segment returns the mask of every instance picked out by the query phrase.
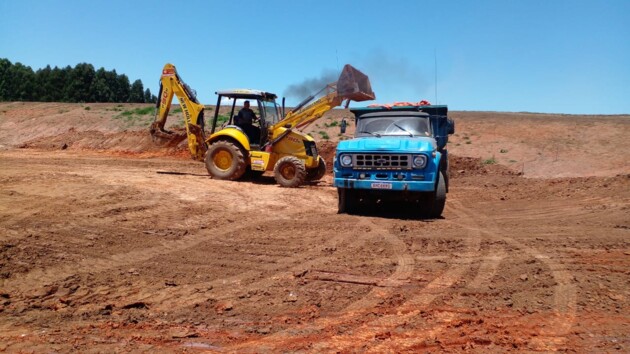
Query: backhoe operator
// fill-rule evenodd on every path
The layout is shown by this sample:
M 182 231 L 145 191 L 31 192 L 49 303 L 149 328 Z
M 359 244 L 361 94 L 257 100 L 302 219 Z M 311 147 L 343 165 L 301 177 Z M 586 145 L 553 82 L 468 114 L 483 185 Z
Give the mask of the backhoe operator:
M 250 140 L 250 143 L 256 144 L 260 143 L 260 128 L 253 125 L 253 122 L 258 120 L 254 112 L 250 107 L 250 103 L 247 99 L 244 103 L 244 107 L 240 110 L 235 118 L 235 124 L 241 128 L 246 134 Z

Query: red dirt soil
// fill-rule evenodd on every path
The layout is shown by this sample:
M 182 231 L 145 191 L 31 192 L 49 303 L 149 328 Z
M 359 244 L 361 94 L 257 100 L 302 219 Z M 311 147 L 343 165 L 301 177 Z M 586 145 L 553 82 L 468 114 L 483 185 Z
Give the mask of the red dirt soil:
M 586 352 L 630 352 L 630 152 L 628 116 L 575 116 L 481 112 L 453 112 L 457 134 L 450 140 L 451 186 L 443 219 L 429 220 L 418 219 L 413 211 L 380 207 L 360 215 L 337 214 L 337 198 L 329 174 L 320 182 L 294 189 L 279 188 L 269 173 L 258 179 L 234 182 L 209 179 L 202 163 L 190 159 L 183 140 L 167 146 L 155 144 L 147 133 L 151 115 L 123 115 L 144 105 L 31 103 L 0 103 L 0 351 L 15 352 L 472 352 L 484 353 L 569 351 Z M 352 123 L 347 134 L 340 136 L 335 121 L 349 113 L 335 110 L 309 128 L 330 171 L 337 140 L 352 136 Z

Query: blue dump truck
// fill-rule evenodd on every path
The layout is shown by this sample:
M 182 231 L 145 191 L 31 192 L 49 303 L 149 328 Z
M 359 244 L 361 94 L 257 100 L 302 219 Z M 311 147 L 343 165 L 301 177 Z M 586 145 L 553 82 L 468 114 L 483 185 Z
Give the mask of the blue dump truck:
M 355 117 L 356 126 L 355 137 L 349 140 L 340 141 L 337 147 L 334 164 L 334 185 L 338 190 L 338 213 L 355 213 L 365 206 L 392 203 L 406 203 L 419 212 L 417 216 L 432 218 L 440 217 L 444 208 L 449 185 L 447 141 L 449 134 L 454 134 L 454 122 L 447 117 L 448 107 L 441 105 L 420 106 L 370 107 L 351 109 Z

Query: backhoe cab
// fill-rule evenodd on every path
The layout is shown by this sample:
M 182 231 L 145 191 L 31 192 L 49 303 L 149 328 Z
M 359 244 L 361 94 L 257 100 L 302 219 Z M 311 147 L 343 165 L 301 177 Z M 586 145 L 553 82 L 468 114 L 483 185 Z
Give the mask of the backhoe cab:
M 283 187 L 298 187 L 306 181 L 320 180 L 326 172 L 325 161 L 319 156 L 314 139 L 309 135 L 296 130 L 307 126 L 323 116 L 326 112 L 346 101 L 346 108 L 350 100 L 359 101 L 375 99 L 368 77 L 350 65 L 346 65 L 337 81 L 328 85 L 317 93 L 304 100 L 283 118 L 280 108 L 276 102 L 276 95 L 268 92 L 247 89 L 218 91 L 217 105 L 211 125 L 211 136 L 206 140 L 208 147 L 205 159 L 207 170 L 214 178 L 236 180 L 240 178 L 249 170 L 252 175 L 260 175 L 266 171 L 273 171 L 276 181 Z M 257 110 L 258 122 L 254 133 L 249 129 L 239 125 L 235 118 L 237 104 L 245 101 L 249 100 L 252 108 Z M 220 118 L 219 107 L 227 98 L 233 104 L 226 122 L 218 127 Z

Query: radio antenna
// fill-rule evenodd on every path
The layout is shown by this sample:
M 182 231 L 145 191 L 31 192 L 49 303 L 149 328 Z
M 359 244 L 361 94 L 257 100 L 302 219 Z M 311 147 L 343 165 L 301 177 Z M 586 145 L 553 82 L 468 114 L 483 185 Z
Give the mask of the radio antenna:
M 437 51 L 435 47 L 434 48 L 434 62 L 435 80 L 435 85 L 434 83 L 435 91 L 435 103 L 437 106 L 438 102 L 438 84 L 437 75 L 438 77 L 437 70 Z

